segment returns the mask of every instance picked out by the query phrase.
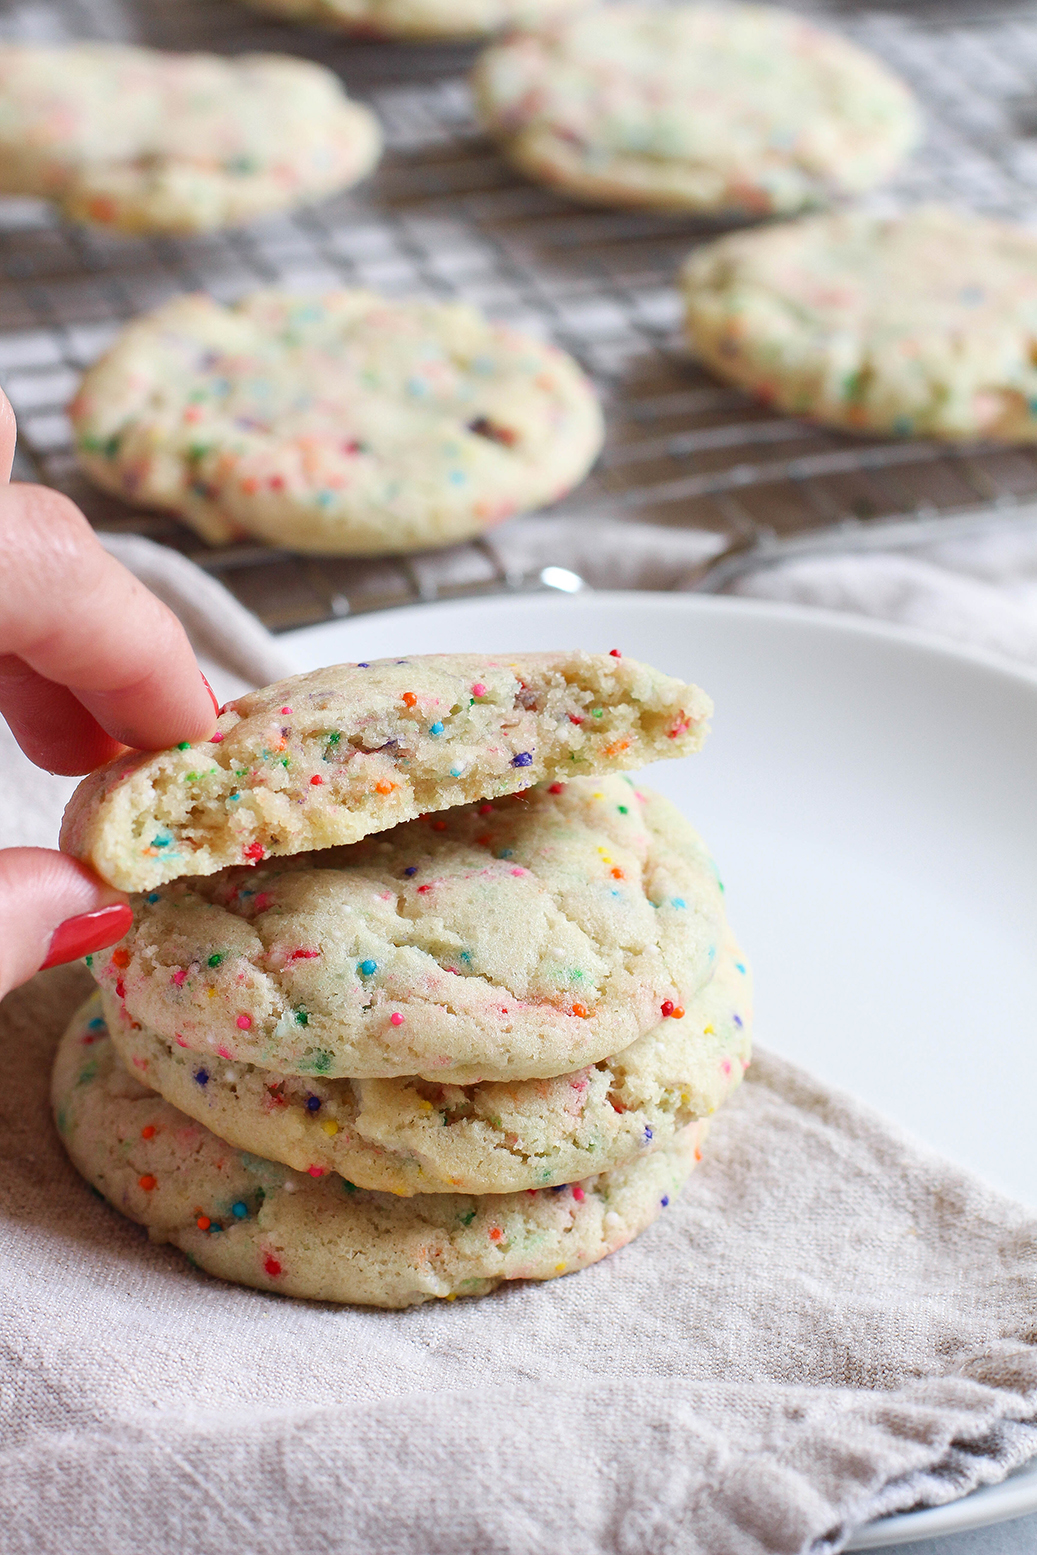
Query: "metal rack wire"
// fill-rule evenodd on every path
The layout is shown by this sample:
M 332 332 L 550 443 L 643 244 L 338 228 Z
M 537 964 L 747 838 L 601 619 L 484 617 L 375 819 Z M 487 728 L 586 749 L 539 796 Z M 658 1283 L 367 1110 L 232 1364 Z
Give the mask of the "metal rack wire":
M 233 0 L 55 0 L 29 0 L 0 9 L 0 36 L 28 39 L 105 38 L 231 52 L 259 49 L 300 53 L 334 66 L 353 94 L 373 104 L 386 129 L 387 153 L 375 177 L 351 194 L 244 230 L 186 241 L 130 240 L 62 226 L 46 203 L 0 199 L 0 378 L 20 418 L 20 473 L 67 490 L 100 528 L 137 532 L 177 547 L 224 582 L 272 628 L 282 630 L 354 611 L 511 586 L 490 546 L 475 544 L 401 560 L 310 559 L 256 544 L 211 549 L 168 515 L 137 512 L 95 491 L 78 473 L 64 409 L 82 371 L 132 315 L 184 289 L 203 288 L 228 301 L 261 284 L 310 289 L 357 283 L 390 293 L 464 297 L 514 325 L 550 336 L 579 359 L 601 387 L 610 427 L 606 448 L 590 479 L 555 511 L 704 529 L 721 536 L 725 559 L 779 539 L 842 527 L 848 536 L 894 517 L 909 523 L 1037 499 L 1037 450 L 856 439 L 775 414 L 714 380 L 690 359 L 680 336 L 674 270 L 692 246 L 717 230 L 691 220 L 585 209 L 525 182 L 505 166 L 473 121 L 465 77 L 473 50 L 358 44 L 258 17 Z M 911 81 L 927 109 L 928 142 L 881 200 L 888 205 L 932 197 L 1037 224 L 1037 8 L 929 10 L 923 5 L 896 14 L 825 9 L 828 20 L 880 54 Z

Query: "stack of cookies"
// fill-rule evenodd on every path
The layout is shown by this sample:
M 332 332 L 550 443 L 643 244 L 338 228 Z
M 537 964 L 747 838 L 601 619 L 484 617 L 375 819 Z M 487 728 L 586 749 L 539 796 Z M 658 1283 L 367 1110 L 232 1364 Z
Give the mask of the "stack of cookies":
M 670 1203 L 699 1157 L 706 1120 L 741 1078 L 749 1059 L 749 975 L 725 922 L 720 882 L 701 840 L 672 805 L 624 771 L 699 748 L 711 706 L 702 691 L 613 653 L 389 659 L 312 672 L 247 695 L 222 711 L 212 740 L 152 755 L 129 753 L 83 782 L 67 813 L 63 845 L 134 896 L 134 925 L 120 945 L 89 960 L 100 988 L 75 1017 L 58 1051 L 52 1092 L 59 1130 L 78 1169 L 118 1208 L 222 1278 L 291 1295 L 392 1307 L 489 1291 L 505 1279 L 547 1279 L 588 1265 L 636 1236 Z

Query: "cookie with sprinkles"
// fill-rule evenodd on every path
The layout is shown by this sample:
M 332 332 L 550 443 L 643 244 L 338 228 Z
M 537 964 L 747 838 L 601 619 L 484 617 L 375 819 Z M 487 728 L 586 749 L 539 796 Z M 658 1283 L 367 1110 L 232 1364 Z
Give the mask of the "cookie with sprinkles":
M 134 926 L 114 950 L 92 957 L 92 971 L 107 995 L 150 1030 L 199 1054 L 202 1069 L 220 1060 L 305 1075 L 370 1079 L 412 1075 L 455 1085 L 562 1075 L 621 1051 L 694 996 L 714 970 L 724 931 L 723 894 L 703 842 L 672 804 L 619 776 L 538 786 L 527 793 L 441 812 L 345 848 L 177 881 L 134 899 Z
M 511 161 L 525 174 L 580 199 L 601 204 L 728 215 L 787 214 L 869 189 L 889 177 L 920 137 L 920 115 L 906 86 L 875 58 L 848 41 L 777 7 L 696 5 L 654 6 L 625 4 L 599 9 L 505 41 L 485 51 L 473 79 L 480 115 Z
M 685 1007 L 673 1003 L 657 1027 L 620 1053 L 586 1068 L 553 1079 L 457 1086 L 415 1079 L 355 1080 L 287 1075 L 248 1064 L 207 1060 L 131 1020 L 118 1001 L 108 997 L 108 1030 L 129 1071 L 229 1143 L 318 1177 L 335 1171 L 362 1187 L 404 1195 L 441 1192 L 506 1193 L 558 1185 L 621 1165 L 666 1144 L 688 1122 L 711 1114 L 741 1081 L 751 1052 L 751 979 L 739 948 L 730 940 L 721 948 L 714 977 Z M 103 1014 L 99 994 L 94 1013 Z
M 316 64 L 283 56 L 246 55 L 231 59 L 205 54 L 178 54 L 119 44 L 44 46 L 0 45 L 0 192 L 51 198 L 67 219 L 133 233 L 193 233 L 231 226 L 326 197 L 355 183 L 373 168 L 382 142 L 376 119 L 368 109 L 348 100 L 335 74 Z
M 60 844 L 122 890 L 146 891 L 179 876 L 209 874 L 225 867 L 354 841 L 427 813 L 522 790 L 540 782 L 635 769 L 660 758 L 684 756 L 701 748 L 713 704 L 701 690 L 615 652 L 604 654 L 431 655 L 328 667 L 246 694 L 223 710 L 211 740 L 156 753 L 127 753 L 85 778 L 68 804 Z
M 1032 343 L 1037 332 L 1037 236 L 1021 227 L 930 205 L 891 219 L 847 211 L 724 238 L 693 253 L 682 274 L 689 337 L 696 353 L 719 374 L 785 410 L 853 431 L 951 439 L 976 438 L 1025 443 L 1037 441 L 1037 370 Z
M 362 555 L 397 553 L 445 545 L 480 534 L 506 517 L 557 500 L 585 476 L 603 444 L 603 421 L 595 390 L 573 359 L 557 348 L 491 321 L 467 304 L 387 300 L 364 290 L 344 290 L 312 297 L 264 290 L 228 307 L 203 294 L 179 297 L 130 324 L 84 379 L 70 409 L 80 461 L 95 482 L 125 499 L 176 512 L 213 544 L 251 535 L 299 551 Z
M 505 1280 L 553 1278 L 589 1266 L 638 1235 L 673 1201 L 699 1157 L 705 1122 L 690 1124 L 663 1147 L 626 1165 L 559 1189 L 501 1195 L 423 1194 L 408 1198 L 362 1189 L 337 1174 L 315 1178 L 234 1148 L 138 1082 L 121 1061 L 90 1002 L 74 1018 L 56 1052 L 51 1098 L 58 1129 L 74 1165 L 118 1210 L 147 1227 L 153 1241 L 174 1243 L 200 1268 L 230 1281 L 294 1297 L 400 1308 L 434 1299 L 484 1295 Z
M 556 17 L 584 7 L 589 0 L 247 0 L 255 9 L 289 20 L 325 25 L 358 37 L 422 41 L 478 39 L 500 31 L 536 27 Z

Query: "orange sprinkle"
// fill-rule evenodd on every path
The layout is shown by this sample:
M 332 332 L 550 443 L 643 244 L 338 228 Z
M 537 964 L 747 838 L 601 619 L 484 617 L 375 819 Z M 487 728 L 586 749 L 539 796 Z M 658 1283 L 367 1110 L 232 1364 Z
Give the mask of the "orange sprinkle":
M 157 1180 L 152 1174 L 145 1174 L 138 1179 L 138 1183 L 141 1189 L 147 1192 L 152 1191 L 157 1185 Z
M 124 969 L 130 964 L 130 953 L 125 947 L 119 947 L 113 952 L 111 960 L 114 966 Z
M 413 707 L 416 705 L 417 699 L 416 695 L 412 692 L 403 693 L 402 700 L 407 707 Z
M 630 745 L 630 741 L 627 737 L 613 742 L 606 748 L 604 754 L 607 756 L 612 757 L 620 754 L 628 749 Z
M 499 1227 L 495 1226 L 489 1229 L 489 1236 L 492 1241 L 497 1242 L 501 1241 L 503 1237 L 503 1230 Z
M 156 1125 L 148 1125 L 141 1129 L 141 1137 L 146 1140 L 154 1137 L 156 1133 Z
M 396 785 L 388 781 L 382 780 L 375 785 L 375 791 L 382 795 L 387 795 L 392 792 Z
M 685 1011 L 683 1007 L 677 1004 L 672 1011 L 672 1018 L 678 1019 L 683 1018 Z
M 588 1018 L 588 1009 L 581 1003 L 574 1003 L 572 1007 L 572 1011 L 574 1015 L 580 1018 Z
M 196 1222 L 197 1228 L 203 1231 L 208 1231 L 211 1224 L 210 1218 L 204 1215 L 198 1215 Z
M 611 877 L 620 880 L 625 878 L 623 870 L 617 867 L 615 867 L 610 870 Z

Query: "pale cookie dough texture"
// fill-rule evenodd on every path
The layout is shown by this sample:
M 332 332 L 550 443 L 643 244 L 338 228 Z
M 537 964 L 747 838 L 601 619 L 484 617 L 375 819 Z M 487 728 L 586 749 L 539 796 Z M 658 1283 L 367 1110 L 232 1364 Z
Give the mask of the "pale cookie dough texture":
M 428 813 L 521 790 L 543 781 L 626 771 L 664 757 L 688 755 L 702 746 L 712 705 L 705 693 L 630 658 L 574 653 L 432 655 L 336 666 L 300 675 L 242 696 L 222 712 L 211 740 L 154 754 L 127 753 L 82 780 L 66 810 L 60 845 L 120 889 L 146 892 L 180 876 L 207 875 L 228 866 L 351 842 Z
M 354 36 L 418 41 L 476 39 L 504 30 L 535 27 L 560 15 L 583 8 L 590 0 L 247 0 L 256 9 L 289 20 L 330 26 Z
M 252 536 L 301 551 L 347 554 L 384 554 L 440 546 L 474 536 L 510 515 L 556 500 L 585 476 L 604 442 L 602 414 L 594 389 L 573 359 L 555 347 L 490 321 L 468 304 L 386 300 L 364 290 L 340 290 L 321 297 L 262 290 L 229 307 L 201 294 L 179 297 L 130 324 L 84 379 L 70 410 L 81 462 L 97 484 L 129 500 L 176 512 L 212 544 Z
M 725 238 L 696 252 L 682 271 L 688 331 L 695 352 L 719 374 L 789 412 L 855 431 L 952 439 L 983 438 L 1013 442 L 1037 442 L 1037 236 L 1025 229 L 931 205 L 892 219 L 857 213 L 828 215 Z
M 527 176 L 598 204 L 730 215 L 787 214 L 871 189 L 894 171 L 920 137 L 919 113 L 906 86 L 867 52 L 788 13 L 771 7 L 690 5 L 667 7 L 620 5 L 595 11 L 489 48 L 481 58 L 473 78 L 480 115 L 511 161 Z
M 705 1124 L 693 1122 L 662 1148 L 617 1169 L 564 1188 L 478 1198 L 456 1194 L 428 1194 L 405 1198 L 359 1189 L 336 1174 L 317 1179 L 233 1148 L 136 1081 L 120 1060 L 91 1002 L 75 1016 L 57 1052 L 51 1093 L 57 1125 L 74 1165 L 122 1213 L 146 1226 L 153 1241 L 177 1244 L 200 1268 L 231 1281 L 290 1296 L 400 1308 L 437 1298 L 485 1294 L 506 1279 L 547 1279 L 585 1267 L 632 1240 L 672 1202 L 695 1164 Z
M 577 1181 L 662 1147 L 693 1119 L 710 1115 L 742 1080 L 751 1050 L 751 978 L 738 947 L 730 939 L 720 952 L 716 973 L 701 992 L 622 1052 L 592 1066 L 554 1078 L 461 1087 L 409 1077 L 389 1080 L 305 1079 L 245 1064 L 212 1063 L 132 1021 L 117 1000 L 106 999 L 111 1038 L 131 1073 L 231 1144 L 318 1177 L 336 1172 L 358 1186 L 403 1195 L 446 1192 L 509 1193 Z M 92 1019 L 105 1014 L 99 995 L 90 1010 Z
M 58 47 L 0 45 L 0 192 L 51 198 L 66 218 L 132 233 L 192 233 L 236 225 L 327 196 L 355 183 L 373 168 L 381 148 L 381 133 L 370 110 L 348 101 L 336 76 L 317 64 L 281 56 L 247 55 L 232 59 L 206 54 L 173 54 L 125 45 L 85 43 Z
M 414 1075 L 455 1084 L 557 1076 L 618 1052 L 657 1025 L 668 1009 L 691 999 L 713 973 L 724 930 L 722 897 L 714 866 L 699 837 L 670 802 L 615 777 L 577 780 L 439 813 L 345 848 L 172 883 L 134 900 L 135 924 L 115 949 L 89 958 L 98 981 L 135 1021 L 211 1060 L 245 1061 L 286 1073 L 370 1079 Z

